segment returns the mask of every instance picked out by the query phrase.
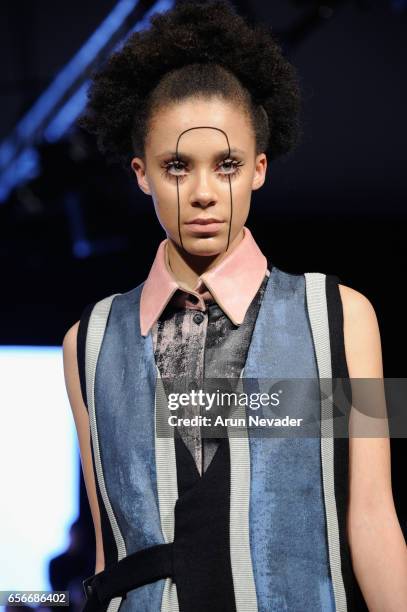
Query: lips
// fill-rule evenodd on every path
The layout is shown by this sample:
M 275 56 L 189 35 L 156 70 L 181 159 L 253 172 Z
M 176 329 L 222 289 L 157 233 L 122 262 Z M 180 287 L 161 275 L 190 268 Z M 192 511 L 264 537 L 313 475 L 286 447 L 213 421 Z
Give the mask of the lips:
M 217 234 L 222 231 L 222 227 L 221 227 L 224 223 L 224 221 L 219 221 L 218 219 L 208 218 L 198 218 L 186 224 L 188 231 L 195 235 L 200 237 L 209 236 L 213 236 Z
M 188 224 L 205 225 L 216 223 L 222 223 L 222 221 L 214 218 L 196 218 L 189 222 L 188 223 Z

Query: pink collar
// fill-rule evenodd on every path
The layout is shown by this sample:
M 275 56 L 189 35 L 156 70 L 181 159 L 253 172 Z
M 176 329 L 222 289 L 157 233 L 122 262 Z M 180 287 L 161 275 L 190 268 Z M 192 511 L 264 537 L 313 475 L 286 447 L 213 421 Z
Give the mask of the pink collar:
M 159 245 L 156 255 L 148 276 L 143 286 L 140 301 L 140 320 L 141 334 L 146 337 L 153 325 L 159 317 L 177 289 L 200 295 L 196 290 L 202 286 L 201 280 L 210 292 L 217 303 L 235 325 L 240 325 L 243 321 L 248 308 L 259 288 L 267 271 L 267 260 L 256 243 L 250 230 L 245 225 L 243 238 L 236 248 L 215 267 L 200 276 L 194 291 L 187 289 L 177 282 L 169 267 L 166 245 L 169 239 L 164 239 Z

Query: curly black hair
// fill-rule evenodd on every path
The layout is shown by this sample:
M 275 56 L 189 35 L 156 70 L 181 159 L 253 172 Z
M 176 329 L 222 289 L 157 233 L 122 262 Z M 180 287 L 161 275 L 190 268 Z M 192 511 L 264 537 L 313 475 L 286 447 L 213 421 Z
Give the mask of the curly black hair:
M 93 74 L 88 93 L 87 107 L 76 123 L 81 127 L 96 136 L 98 147 L 110 162 L 119 160 L 128 171 L 133 156 L 144 157 L 145 144 L 151 119 L 159 108 L 192 97 L 216 95 L 241 106 L 248 115 L 255 135 L 256 153 L 265 152 L 272 160 L 289 152 L 298 144 L 301 133 L 299 117 L 300 111 L 300 89 L 295 68 L 284 58 L 279 45 L 265 24 L 249 25 L 227 0 L 217 0 L 209 2 L 186 0 L 167 12 L 154 15 L 148 29 L 131 34 L 120 49 L 111 55 L 103 67 Z

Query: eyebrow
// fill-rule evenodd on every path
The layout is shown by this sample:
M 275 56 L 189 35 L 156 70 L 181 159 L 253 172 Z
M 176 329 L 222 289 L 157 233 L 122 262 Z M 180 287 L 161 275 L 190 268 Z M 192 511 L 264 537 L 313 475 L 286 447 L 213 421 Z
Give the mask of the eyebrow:
M 244 151 L 236 147 L 230 148 L 230 154 L 228 148 L 220 151 L 218 153 L 214 154 L 214 158 L 219 159 L 224 158 L 228 155 L 234 155 L 238 154 L 243 155 L 246 153 Z M 168 150 L 156 156 L 157 157 L 170 157 L 177 158 L 177 153 L 174 151 Z M 185 160 L 192 160 L 191 156 L 178 152 L 178 158 Z

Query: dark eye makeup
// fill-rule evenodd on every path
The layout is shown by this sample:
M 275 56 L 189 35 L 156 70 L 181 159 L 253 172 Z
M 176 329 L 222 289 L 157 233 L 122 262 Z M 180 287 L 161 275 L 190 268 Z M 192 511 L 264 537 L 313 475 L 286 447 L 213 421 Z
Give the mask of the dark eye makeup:
M 164 161 L 162 166 L 164 169 L 163 175 L 170 180 L 183 180 L 186 176 L 186 174 L 173 173 L 187 170 L 187 163 L 179 159 L 172 158 L 171 160 Z M 239 175 L 244 162 L 235 158 L 230 157 L 221 161 L 216 168 L 226 167 L 230 171 L 226 172 L 216 172 L 220 177 L 227 180 L 229 176 L 233 179 Z

